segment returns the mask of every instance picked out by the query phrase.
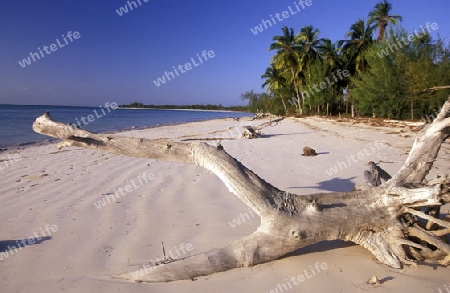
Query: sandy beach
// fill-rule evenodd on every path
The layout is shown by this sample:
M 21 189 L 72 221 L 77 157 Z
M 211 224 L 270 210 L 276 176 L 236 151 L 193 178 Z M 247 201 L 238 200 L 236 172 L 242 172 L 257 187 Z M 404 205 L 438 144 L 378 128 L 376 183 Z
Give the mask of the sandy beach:
M 249 268 L 237 269 L 188 281 L 181 281 L 159 284 L 143 284 L 113 280 L 109 276 L 140 269 L 144 264 L 162 258 L 162 241 L 167 255 L 178 258 L 223 246 L 254 231 L 260 220 L 209 171 L 198 166 L 114 155 L 73 147 L 58 149 L 54 143 L 17 149 L 8 149 L 0 153 L 1 198 L 0 219 L 3 224 L 0 236 L 0 266 L 1 292 L 365 292 L 450 292 L 450 269 L 423 264 L 398 271 L 379 264 L 367 250 L 354 244 L 339 241 L 319 243 L 296 252 L 279 260 Z M 207 142 L 215 145 L 220 139 L 226 151 L 263 178 L 277 187 L 298 194 L 352 190 L 355 186 L 364 184 L 363 172 L 368 161 L 376 162 L 393 175 L 403 163 L 412 145 L 417 128 L 416 124 L 392 123 L 387 126 L 310 117 L 299 119 L 290 118 L 262 130 L 262 138 L 251 140 L 238 138 L 243 126 L 261 124 L 267 120 L 222 119 L 123 132 L 117 135 L 147 138 L 168 138 L 181 139 L 218 138 Z M 450 142 L 445 142 L 428 178 L 450 173 Z M 319 155 L 315 157 L 301 156 L 304 145 L 315 149 Z M 373 275 L 382 281 L 380 287 L 366 284 Z M 303 274 L 304 281 L 295 285 L 290 279 Z M 441 212 L 450 214 L 449 205 L 442 207 Z

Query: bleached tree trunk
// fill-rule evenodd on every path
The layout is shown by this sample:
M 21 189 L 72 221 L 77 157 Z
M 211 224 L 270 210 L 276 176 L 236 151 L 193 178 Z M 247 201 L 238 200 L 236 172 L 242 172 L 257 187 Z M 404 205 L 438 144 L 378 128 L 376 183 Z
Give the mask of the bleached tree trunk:
M 193 278 L 235 268 L 252 266 L 271 261 L 305 246 L 321 241 L 339 239 L 356 243 L 368 249 L 378 261 L 394 268 L 400 268 L 405 264 L 413 264 L 414 259 L 433 261 L 446 266 L 450 264 L 450 245 L 440 237 L 450 232 L 450 223 L 424 214 L 420 209 L 439 205 L 450 202 L 450 178 L 446 176 L 426 183 L 425 178 L 438 154 L 442 142 L 450 136 L 450 97 L 436 119 L 419 133 L 404 165 L 389 181 L 378 187 L 360 191 L 299 195 L 281 191 L 261 178 L 227 153 L 222 146 L 214 146 L 198 142 L 187 143 L 124 137 L 104 134 L 95 134 L 53 121 L 48 113 L 36 119 L 32 127 L 36 132 L 65 140 L 59 146 L 74 146 L 130 156 L 194 164 L 204 167 L 217 175 L 229 190 L 261 217 L 261 224 L 255 232 L 226 246 L 157 266 L 148 271 L 129 272 L 114 277 L 142 282 L 163 282 Z M 433 222 L 442 228 L 429 232 L 418 218 Z M 420 240 L 432 244 L 432 250 Z
M 280 98 L 282 102 L 284 110 L 285 115 L 287 116 L 288 114 L 288 112 L 286 104 L 284 100 L 284 98 L 282 94 L 280 92 Z

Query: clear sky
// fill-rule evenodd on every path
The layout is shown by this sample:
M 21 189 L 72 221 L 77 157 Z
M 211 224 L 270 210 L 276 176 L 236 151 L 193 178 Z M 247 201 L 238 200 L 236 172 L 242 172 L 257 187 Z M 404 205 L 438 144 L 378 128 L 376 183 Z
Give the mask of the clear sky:
M 15 104 L 82 105 L 97 106 L 108 101 L 122 104 L 136 101 L 148 104 L 213 104 L 234 105 L 241 104 L 240 95 L 249 89 L 261 90 L 261 77 L 274 53 L 267 51 L 274 35 L 280 35 L 282 26 L 286 25 L 298 32 L 301 27 L 312 24 L 321 31 L 321 36 L 334 40 L 342 39 L 352 23 L 359 18 L 365 19 L 378 0 L 310 0 L 313 5 L 301 7 L 299 0 L 277 1 L 258 0 L 222 1 L 199 0 L 185 1 L 178 0 L 168 1 L 144 0 L 134 0 L 137 6 L 130 10 L 126 0 L 43 0 L 15 0 L 3 2 L 0 17 L 0 103 Z M 438 34 L 449 43 L 450 39 L 450 0 L 391 0 L 394 14 L 403 15 L 403 26 L 410 32 L 429 22 L 436 22 L 439 28 L 431 33 L 435 38 Z M 261 24 L 262 20 L 270 21 L 270 16 L 285 11 L 287 18 L 280 21 L 275 18 L 276 24 L 255 35 L 250 29 Z M 153 81 L 170 71 L 167 76 L 172 79 L 158 86 Z M 129 11 L 121 16 L 115 11 L 126 5 Z M 172 66 L 182 65 L 177 77 Z M 201 64 L 197 55 L 207 50 Z M 30 66 L 22 62 L 29 57 Z M 67 35 L 70 31 L 72 42 Z

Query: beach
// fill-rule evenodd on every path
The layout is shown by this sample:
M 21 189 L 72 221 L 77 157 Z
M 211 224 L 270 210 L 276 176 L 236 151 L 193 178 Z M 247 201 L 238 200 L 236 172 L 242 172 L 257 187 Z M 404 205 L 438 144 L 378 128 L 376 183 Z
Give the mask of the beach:
M 1 292 L 286 292 L 438 292 L 450 287 L 449 269 L 427 264 L 396 270 L 378 263 L 365 248 L 342 241 L 322 242 L 299 250 L 281 259 L 249 268 L 242 268 L 186 281 L 157 284 L 143 284 L 114 280 L 110 276 L 137 270 L 163 256 L 162 242 L 166 254 L 174 258 L 181 258 L 222 246 L 251 233 L 258 227 L 260 220 L 209 171 L 199 166 L 114 155 L 75 147 L 56 149 L 56 142 L 32 146 L 8 148 L 0 153 L 1 196 L 0 219 L 3 224 L 0 240 L 0 268 Z M 269 120 L 234 119 L 228 118 L 121 132 L 116 135 L 146 138 L 169 138 L 186 141 L 204 138 L 217 138 L 206 142 L 214 145 L 220 140 L 226 151 L 264 179 L 280 189 L 299 194 L 353 190 L 355 186 L 365 184 L 363 174 L 368 161 L 374 161 L 392 175 L 402 166 L 412 145 L 420 123 L 357 123 L 350 120 L 310 117 L 301 119 L 289 118 L 263 129 L 261 138 L 249 140 L 239 138 L 244 125 L 256 126 Z M 445 142 L 427 179 L 450 173 L 450 143 Z M 304 145 L 315 149 L 319 156 L 307 157 L 301 155 Z M 380 286 L 366 284 L 373 275 L 383 282 Z M 450 214 L 449 205 L 441 208 L 441 213 Z

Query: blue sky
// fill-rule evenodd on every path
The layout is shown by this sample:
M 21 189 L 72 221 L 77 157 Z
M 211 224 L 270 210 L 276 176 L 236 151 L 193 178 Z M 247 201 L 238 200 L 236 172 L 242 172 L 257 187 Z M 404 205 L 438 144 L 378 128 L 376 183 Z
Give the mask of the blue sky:
M 241 104 L 240 95 L 249 89 L 261 90 L 261 77 L 269 63 L 272 53 L 267 50 L 274 35 L 280 35 L 282 26 L 286 25 L 298 32 L 301 27 L 312 24 L 321 31 L 320 37 L 326 37 L 333 40 L 342 39 L 352 23 L 359 18 L 367 19 L 367 14 L 378 1 L 374 0 L 359 1 L 351 0 L 312 0 L 312 5 L 289 17 L 256 35 L 249 30 L 276 13 L 287 11 L 290 5 L 294 10 L 298 0 L 286 1 L 247 0 L 243 1 L 209 1 L 203 0 L 181 1 L 170 1 L 140 0 L 141 5 L 135 0 L 138 7 L 121 16 L 115 11 L 128 4 L 126 0 L 81 0 L 77 1 L 61 0 L 19 0 L 3 2 L 0 23 L 1 40 L 0 51 L 0 103 L 18 104 L 73 105 L 97 106 L 108 101 L 122 104 L 136 101 L 148 104 L 215 104 L 232 105 Z M 439 29 L 431 33 L 435 38 L 438 34 L 449 43 L 450 39 L 450 0 L 392 0 L 393 13 L 403 15 L 403 26 L 410 32 L 429 22 L 438 22 Z M 157 87 L 153 81 L 163 76 L 165 71 L 173 71 L 172 67 L 189 62 L 204 50 L 213 51 L 215 56 Z M 24 68 L 18 63 L 44 47 L 56 43 L 56 38 L 63 45 L 49 54 L 43 52 L 44 56 Z M 69 31 L 78 31 L 81 37 L 65 44 L 62 35 L 66 36 Z

